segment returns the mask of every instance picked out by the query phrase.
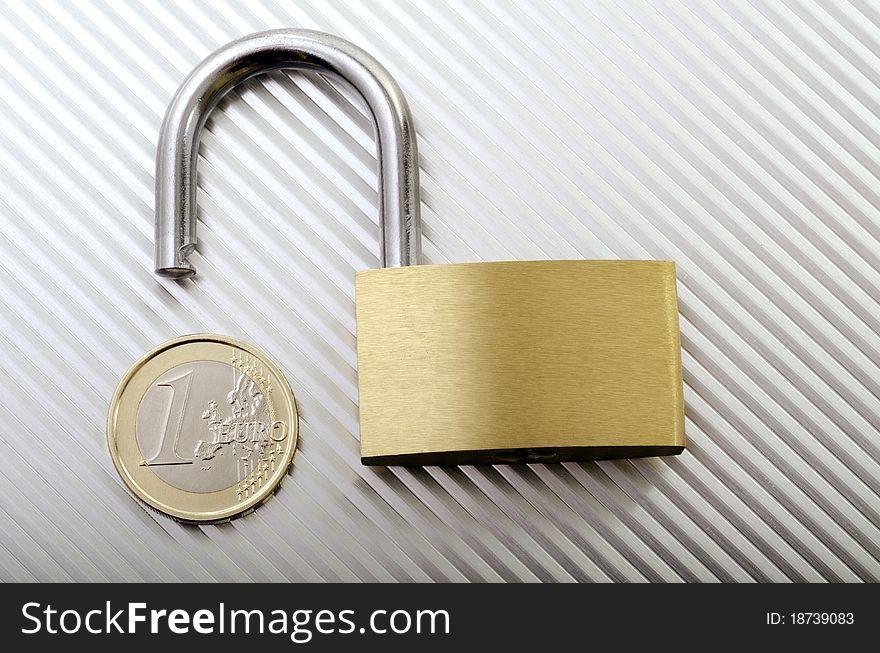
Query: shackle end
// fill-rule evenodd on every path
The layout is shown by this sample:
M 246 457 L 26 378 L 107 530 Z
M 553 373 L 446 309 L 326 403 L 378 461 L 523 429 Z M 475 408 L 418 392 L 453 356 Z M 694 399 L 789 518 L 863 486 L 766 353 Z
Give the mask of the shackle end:
M 195 270 L 193 266 L 187 263 L 172 266 L 162 267 L 155 267 L 155 275 L 165 278 L 174 279 L 185 279 L 195 275 Z
M 174 243 L 175 238 L 165 230 L 160 229 L 157 221 L 155 260 L 154 258 L 154 271 L 157 276 L 173 279 L 184 279 L 195 275 L 196 271 L 194 266 L 189 261 L 189 256 L 194 252 L 196 247 L 194 243 L 189 243 L 178 249 Z

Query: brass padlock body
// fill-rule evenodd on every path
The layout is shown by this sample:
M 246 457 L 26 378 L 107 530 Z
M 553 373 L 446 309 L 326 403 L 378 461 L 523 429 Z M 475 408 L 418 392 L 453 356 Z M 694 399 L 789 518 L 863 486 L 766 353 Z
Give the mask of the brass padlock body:
M 666 261 L 530 261 L 418 266 L 367 270 L 357 273 L 356 288 L 361 454 L 364 464 L 472 464 L 559 461 L 678 454 L 685 446 L 679 324 L 674 263 Z

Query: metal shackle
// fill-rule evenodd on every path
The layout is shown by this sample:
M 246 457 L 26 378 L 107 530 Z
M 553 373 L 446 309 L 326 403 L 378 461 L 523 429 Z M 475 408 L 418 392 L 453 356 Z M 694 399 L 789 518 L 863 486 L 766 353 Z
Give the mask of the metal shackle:
M 379 190 L 380 262 L 383 268 L 419 264 L 421 246 L 419 176 L 416 136 L 409 108 L 401 89 L 385 68 L 372 56 L 344 39 L 317 31 L 297 29 L 281 29 L 255 33 L 232 42 L 217 50 L 199 64 L 181 84 L 167 110 L 160 131 L 156 161 L 155 247 L 155 273 L 163 277 L 184 279 L 196 272 L 188 257 L 196 247 L 196 168 L 201 131 L 210 112 L 227 92 L 243 81 L 264 72 L 281 69 L 310 70 L 346 81 L 363 97 L 372 115 L 377 144 Z

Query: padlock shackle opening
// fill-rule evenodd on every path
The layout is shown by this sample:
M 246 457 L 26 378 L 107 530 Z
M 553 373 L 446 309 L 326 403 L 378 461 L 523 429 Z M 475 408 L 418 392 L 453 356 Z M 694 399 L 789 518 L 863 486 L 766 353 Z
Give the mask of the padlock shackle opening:
M 160 130 L 156 161 L 155 250 L 155 273 L 163 277 L 182 278 L 196 273 L 188 258 L 196 243 L 196 171 L 200 134 L 210 112 L 228 91 L 245 80 L 268 71 L 282 69 L 311 70 L 347 81 L 364 99 L 372 115 L 377 143 L 379 194 L 380 263 L 384 268 L 419 264 L 421 245 L 419 175 L 416 136 L 410 111 L 401 89 L 385 68 L 364 50 L 338 37 L 312 30 L 282 29 L 255 33 L 232 42 L 214 52 L 194 69 L 180 86 L 167 110 Z

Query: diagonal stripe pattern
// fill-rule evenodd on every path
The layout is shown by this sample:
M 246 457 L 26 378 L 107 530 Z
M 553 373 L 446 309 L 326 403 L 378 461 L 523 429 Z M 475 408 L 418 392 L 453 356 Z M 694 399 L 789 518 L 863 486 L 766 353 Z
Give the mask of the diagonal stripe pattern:
M 841 581 L 880 580 L 880 44 L 880 11 L 873 3 L 658 1 L 399 0 L 35 1 L 11 0 L 0 5 L 0 491 L 0 578 L 5 580 L 256 581 Z M 416 119 L 421 157 L 425 259 L 431 262 L 558 258 L 665 258 L 678 262 L 689 449 L 681 457 L 541 466 L 371 469 L 359 464 L 353 272 L 377 265 L 376 165 L 370 124 L 358 99 L 320 77 L 283 73 L 261 76 L 233 92 L 209 118 L 200 164 L 198 276 L 186 282 L 158 281 L 152 274 L 154 148 L 163 112 L 181 79 L 210 51 L 243 33 L 286 25 L 341 34 L 377 57 L 403 86 Z M 143 352 L 169 337 L 208 330 L 250 340 L 275 358 L 288 375 L 302 409 L 301 446 L 279 493 L 255 513 L 226 525 L 188 528 L 144 509 L 127 493 L 108 456 L 104 428 L 109 399 L 120 376 Z

